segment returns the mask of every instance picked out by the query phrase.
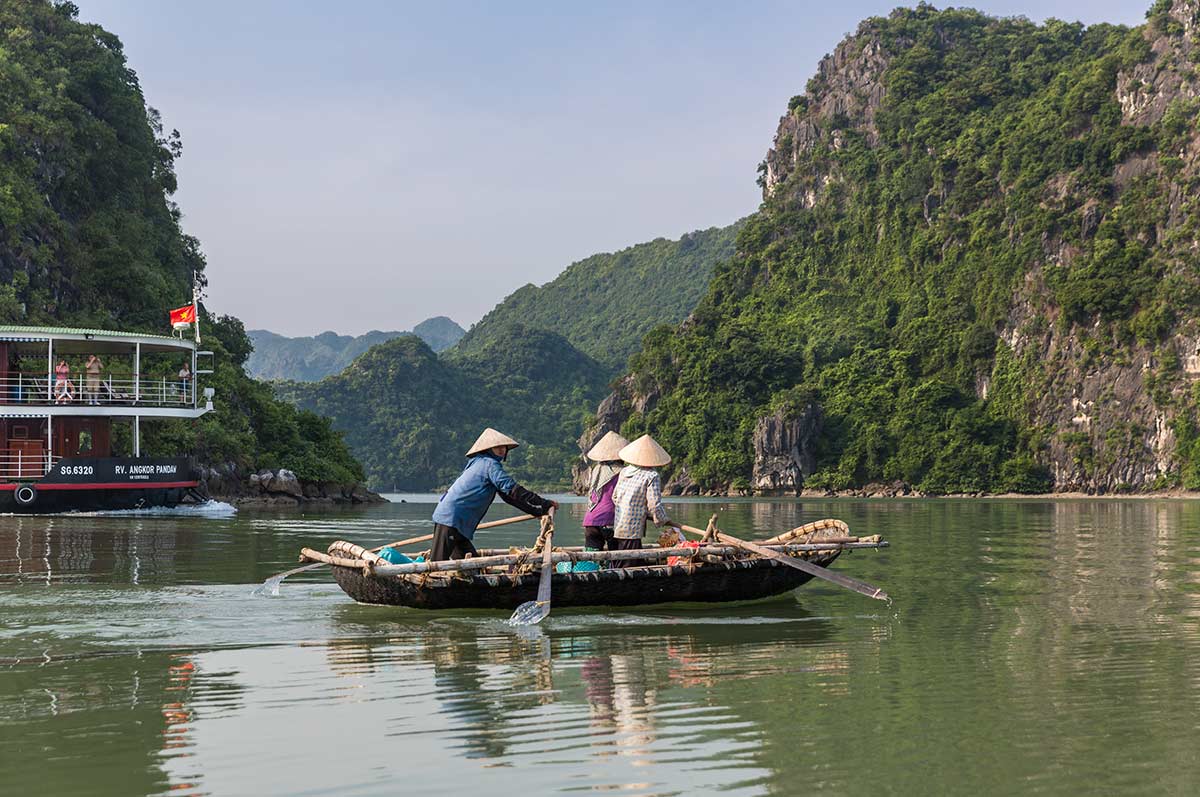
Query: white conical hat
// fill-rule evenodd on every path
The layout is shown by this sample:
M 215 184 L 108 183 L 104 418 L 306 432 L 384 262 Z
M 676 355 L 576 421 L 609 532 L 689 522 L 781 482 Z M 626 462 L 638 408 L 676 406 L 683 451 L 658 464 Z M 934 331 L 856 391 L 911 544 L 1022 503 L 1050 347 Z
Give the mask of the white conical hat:
M 640 437 L 620 450 L 619 455 L 622 460 L 630 464 L 642 467 L 658 467 L 667 465 L 671 460 L 670 456 L 649 434 Z
M 506 435 L 488 426 L 481 434 L 466 454 L 468 457 L 482 452 L 498 446 L 506 446 L 512 448 L 518 447 L 520 445 L 517 441 Z
M 615 431 L 608 431 L 586 454 L 587 458 L 597 462 L 606 462 L 620 459 L 620 451 L 630 442 Z

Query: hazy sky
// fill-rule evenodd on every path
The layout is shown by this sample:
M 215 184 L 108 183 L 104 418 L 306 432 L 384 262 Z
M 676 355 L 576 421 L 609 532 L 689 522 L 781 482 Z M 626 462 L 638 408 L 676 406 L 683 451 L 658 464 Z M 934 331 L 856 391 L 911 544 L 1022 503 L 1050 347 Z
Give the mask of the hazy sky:
M 659 237 L 727 224 L 757 208 L 756 171 L 790 96 L 802 92 L 817 63 L 863 17 L 887 13 L 896 2 L 769 2 L 491 3 L 303 2 L 274 0 L 77 0 L 82 17 L 119 35 L 149 103 L 183 136 L 184 156 L 177 166 L 185 229 L 200 239 L 209 262 L 209 308 L 285 334 L 405 329 L 431 315 L 446 314 L 467 327 L 518 286 L 548 281 L 574 260 Z M 1140 24 L 1147 4 L 1107 0 L 993 0 L 977 6 L 992 14 Z

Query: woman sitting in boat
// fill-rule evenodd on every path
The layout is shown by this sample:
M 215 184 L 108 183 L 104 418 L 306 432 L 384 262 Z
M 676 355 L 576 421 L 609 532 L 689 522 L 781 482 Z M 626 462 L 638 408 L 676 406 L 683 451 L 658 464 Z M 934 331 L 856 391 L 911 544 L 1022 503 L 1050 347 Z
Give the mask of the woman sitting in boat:
M 613 523 L 615 510 L 612 497 L 622 466 L 619 452 L 630 442 L 614 431 L 609 431 L 587 452 L 586 457 L 596 463 L 590 472 L 588 509 L 583 520 L 585 550 L 594 551 L 613 550 Z
M 635 550 L 641 548 L 648 517 L 655 525 L 677 527 L 668 516 L 662 500 L 661 481 L 658 469 L 671 461 L 670 455 L 649 435 L 644 435 L 620 450 L 619 457 L 628 464 L 621 472 L 613 493 L 614 515 L 613 526 L 614 544 L 617 550 Z
M 520 486 L 505 470 L 502 463 L 511 449 L 520 446 L 515 440 L 491 428 L 486 428 L 467 453 L 468 463 L 462 473 L 441 498 L 432 516 L 435 526 L 431 560 L 461 559 L 477 553 L 472 541 L 476 529 L 497 494 L 507 503 L 531 515 L 540 516 L 547 514 L 552 507 L 557 508 L 557 502 L 542 497 Z

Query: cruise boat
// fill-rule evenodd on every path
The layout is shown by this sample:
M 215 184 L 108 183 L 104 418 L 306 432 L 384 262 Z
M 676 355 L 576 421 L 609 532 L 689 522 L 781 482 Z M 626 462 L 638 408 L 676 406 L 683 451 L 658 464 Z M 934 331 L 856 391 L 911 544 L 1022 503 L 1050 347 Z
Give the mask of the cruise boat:
M 196 419 L 213 410 L 213 388 L 198 386 L 199 377 L 212 373 L 212 352 L 198 351 L 198 343 L 181 337 L 105 330 L 0 325 L 0 484 L 0 513 L 33 514 L 174 506 L 200 486 L 189 456 L 145 457 L 141 454 L 142 422 L 165 419 Z

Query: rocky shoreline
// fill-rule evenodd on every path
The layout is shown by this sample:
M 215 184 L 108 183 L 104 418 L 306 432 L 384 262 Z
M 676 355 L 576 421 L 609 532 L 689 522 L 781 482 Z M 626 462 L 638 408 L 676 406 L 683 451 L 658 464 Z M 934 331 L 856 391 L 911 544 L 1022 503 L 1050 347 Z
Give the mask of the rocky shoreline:
M 907 485 L 900 486 L 876 484 L 868 484 L 860 488 L 837 490 L 806 488 L 798 492 L 786 491 L 706 491 L 684 490 L 671 491 L 664 487 L 664 496 L 677 497 L 813 499 L 1010 499 L 1037 500 L 1080 499 L 1126 499 L 1153 500 L 1157 499 L 1192 500 L 1200 499 L 1200 491 L 1192 491 L 1176 488 L 1144 492 L 1094 492 L 1070 491 L 1035 493 L 928 493 L 913 489 Z
M 363 483 L 343 484 L 307 481 L 300 478 L 289 469 L 263 470 L 247 474 L 230 464 L 223 466 L 200 468 L 201 494 L 204 498 L 222 501 L 241 507 L 287 507 L 348 506 L 387 503 L 387 499 L 370 490 Z

